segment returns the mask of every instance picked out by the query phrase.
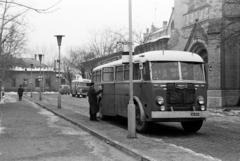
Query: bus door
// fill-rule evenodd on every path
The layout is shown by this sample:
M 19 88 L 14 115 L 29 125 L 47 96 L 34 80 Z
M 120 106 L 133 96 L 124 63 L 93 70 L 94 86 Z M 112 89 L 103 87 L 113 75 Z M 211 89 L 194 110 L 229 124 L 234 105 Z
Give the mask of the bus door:
M 102 100 L 102 104 L 104 108 L 103 109 L 102 113 L 107 116 L 114 116 L 116 115 L 115 108 L 115 89 L 113 79 L 114 81 L 114 72 L 113 67 L 105 67 L 107 68 L 103 68 L 102 75 L 103 82 L 102 85 L 103 89 Z
M 152 85 L 150 81 L 150 69 L 149 62 L 145 62 L 144 64 L 143 62 L 142 78 L 143 77 L 141 92 L 141 102 L 144 108 L 146 116 L 147 114 L 148 116 L 148 113 L 150 109 L 151 103 L 152 92 L 152 88 L 151 84 Z

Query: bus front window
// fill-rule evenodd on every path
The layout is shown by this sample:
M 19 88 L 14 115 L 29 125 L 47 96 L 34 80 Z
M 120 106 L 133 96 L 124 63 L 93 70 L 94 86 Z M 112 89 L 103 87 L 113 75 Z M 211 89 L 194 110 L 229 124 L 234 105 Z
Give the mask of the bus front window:
M 204 76 L 203 67 L 202 63 L 198 63 L 186 62 L 181 62 L 182 78 L 184 80 L 191 80 L 200 81 L 204 81 Z
M 179 77 L 179 73 L 178 62 L 153 62 L 152 65 L 152 79 L 155 80 L 177 80 L 181 79 Z

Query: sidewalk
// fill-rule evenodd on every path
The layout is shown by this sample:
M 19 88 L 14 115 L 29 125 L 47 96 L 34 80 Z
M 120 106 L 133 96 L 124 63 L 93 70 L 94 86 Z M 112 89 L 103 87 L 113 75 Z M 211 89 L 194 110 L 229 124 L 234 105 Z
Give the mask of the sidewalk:
M 40 106 L 52 112 L 60 117 L 65 119 L 86 131 L 90 133 L 96 137 L 104 141 L 108 144 L 124 152 L 133 157 L 137 160 L 144 161 L 158 161 L 162 160 L 175 161 L 182 160 L 187 161 L 191 161 L 216 160 L 213 158 L 202 155 L 192 153 L 184 149 L 171 144 L 168 144 L 159 139 L 155 139 L 146 137 L 138 133 L 136 139 L 127 139 L 128 130 L 123 129 L 107 123 L 103 121 L 95 122 L 91 122 L 88 117 L 81 115 L 63 107 L 61 109 L 57 109 L 57 106 L 50 103 L 51 102 L 46 102 L 40 101 L 36 98 L 27 96 L 24 97 L 34 102 Z

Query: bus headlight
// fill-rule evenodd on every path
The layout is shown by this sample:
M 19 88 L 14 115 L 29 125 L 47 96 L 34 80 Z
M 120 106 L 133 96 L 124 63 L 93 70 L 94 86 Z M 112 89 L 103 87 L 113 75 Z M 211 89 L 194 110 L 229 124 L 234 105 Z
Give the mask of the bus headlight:
M 158 96 L 157 98 L 156 96 L 156 101 L 158 105 L 163 105 L 164 103 L 164 98 L 162 96 Z
M 166 110 L 165 106 L 161 106 L 160 109 L 161 111 L 165 111 Z
M 203 112 L 205 110 L 205 106 L 203 105 L 200 106 L 200 107 Z
M 205 103 L 204 100 L 205 99 L 201 96 L 199 96 L 198 99 L 197 99 L 199 104 L 202 105 Z

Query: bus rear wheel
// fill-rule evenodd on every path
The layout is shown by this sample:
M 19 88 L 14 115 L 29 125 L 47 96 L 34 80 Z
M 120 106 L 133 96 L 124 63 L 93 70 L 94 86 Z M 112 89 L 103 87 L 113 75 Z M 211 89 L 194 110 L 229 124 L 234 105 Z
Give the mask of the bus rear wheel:
M 136 112 L 136 131 L 143 133 L 147 131 L 148 125 L 149 124 L 145 121 L 142 121 L 141 118 L 140 108 L 139 108 L 138 104 L 135 104 Z
M 203 121 L 202 120 L 200 121 L 191 121 L 181 122 L 181 124 L 183 128 L 186 132 L 190 132 L 193 133 L 198 131 L 202 127 Z

